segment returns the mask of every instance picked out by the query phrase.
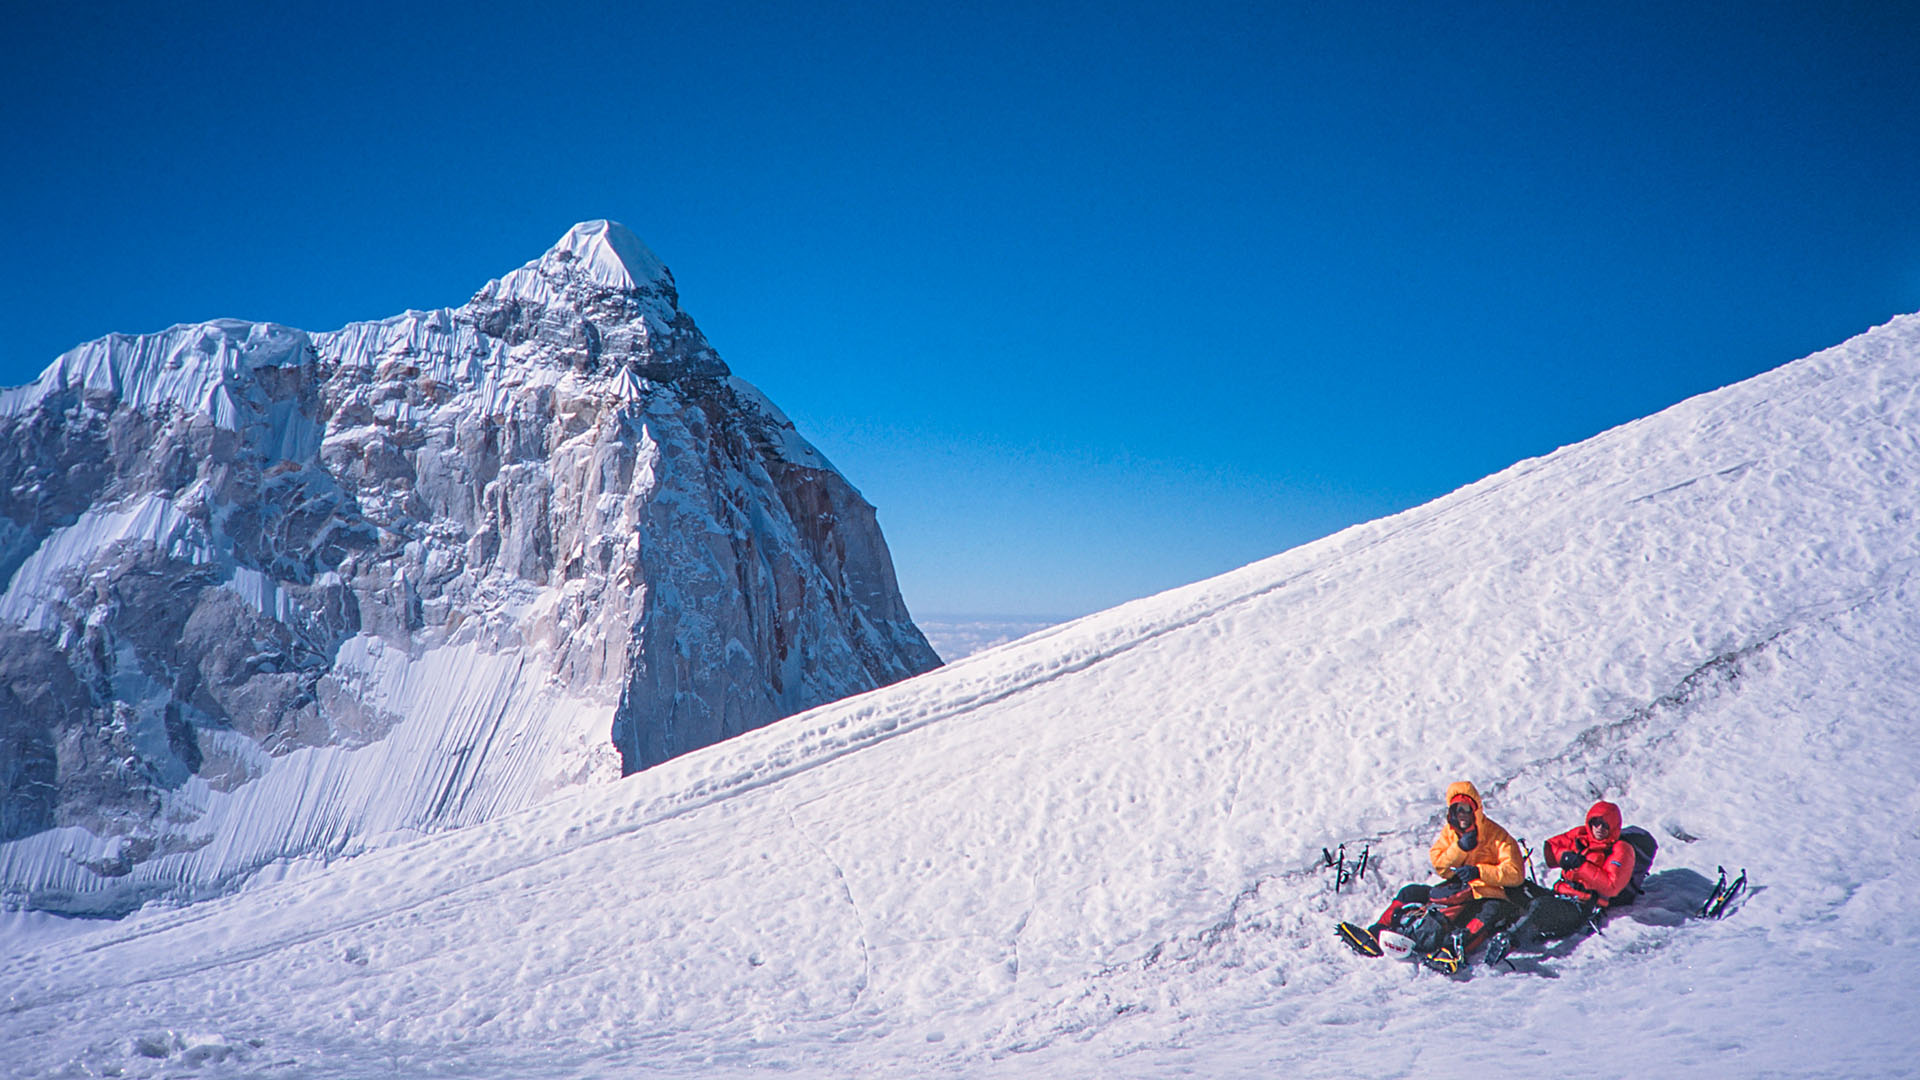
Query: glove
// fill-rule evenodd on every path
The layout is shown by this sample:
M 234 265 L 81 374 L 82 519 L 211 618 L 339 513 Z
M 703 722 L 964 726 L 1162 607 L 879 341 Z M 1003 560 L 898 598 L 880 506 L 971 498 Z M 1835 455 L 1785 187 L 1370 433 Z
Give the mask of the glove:
M 1460 833 L 1457 840 L 1458 845 L 1462 851 L 1471 851 L 1477 846 L 1477 829 L 1469 829 Z
M 1575 849 L 1568 849 L 1560 854 L 1557 861 L 1558 867 L 1564 871 L 1571 871 L 1585 862 L 1584 854 Z
M 1473 864 L 1465 864 L 1451 868 L 1455 880 L 1461 882 L 1469 882 L 1474 880 L 1480 875 L 1477 866 Z

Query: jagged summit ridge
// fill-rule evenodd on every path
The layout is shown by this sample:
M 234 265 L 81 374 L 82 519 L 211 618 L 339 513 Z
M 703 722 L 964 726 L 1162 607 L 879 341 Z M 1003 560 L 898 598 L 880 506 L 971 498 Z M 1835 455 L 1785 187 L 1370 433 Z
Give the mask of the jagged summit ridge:
M 416 311 L 315 334 L 279 325 L 226 318 L 177 325 L 155 334 L 110 334 L 62 353 L 32 384 L 0 390 L 0 416 L 20 416 L 63 394 L 101 407 L 166 408 L 207 415 L 229 430 L 244 422 L 244 401 L 252 396 L 261 370 L 401 362 L 444 384 L 519 382 L 512 369 L 558 362 L 584 376 L 603 374 L 628 386 L 636 376 L 664 380 L 691 374 L 724 379 L 730 371 L 679 304 L 671 272 L 638 237 L 620 223 L 599 219 L 575 225 L 539 258 L 484 286 L 463 307 Z
M 592 220 L 461 307 L 412 312 L 319 334 L 231 319 L 100 339 L 64 354 L 38 381 L 0 396 L 0 795 L 0 903 L 111 912 L 160 894 L 184 898 L 220 892 L 273 860 L 362 849 L 406 832 L 490 819 L 572 784 L 614 778 L 806 708 L 928 669 L 939 662 L 909 617 L 871 506 L 752 384 L 734 376 L 679 303 L 667 269 L 623 226 Z
M 201 323 L 176 325 L 158 333 L 142 335 L 113 334 L 76 347 L 61 355 L 31 384 L 0 390 L 0 416 L 19 416 L 35 408 L 50 396 L 69 395 L 107 408 L 123 401 L 146 407 L 166 403 L 207 415 L 230 430 L 238 421 L 237 411 L 255 370 L 302 365 L 309 360 L 310 339 L 304 332 L 283 326 L 232 319 L 216 319 Z

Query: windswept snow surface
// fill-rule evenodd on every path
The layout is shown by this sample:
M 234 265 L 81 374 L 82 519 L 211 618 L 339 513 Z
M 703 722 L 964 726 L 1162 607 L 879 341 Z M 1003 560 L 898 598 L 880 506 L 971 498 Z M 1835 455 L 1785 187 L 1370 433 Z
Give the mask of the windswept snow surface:
M 1920 1045 L 1920 930 L 1902 901 L 1920 893 L 1920 578 L 1920 317 L 1906 317 L 1816 356 L 1513 468 L 1430 504 L 1189 587 L 1089 617 L 518 814 L 311 870 L 191 909 L 153 909 L 75 935 L 11 925 L 0 969 L 0 1070 L 10 1075 L 270 1075 L 307 1077 L 904 1076 L 1908 1076 Z M 1370 919 L 1399 883 L 1420 879 L 1448 780 L 1477 781 L 1495 818 L 1536 845 L 1606 795 L 1663 842 L 1649 894 L 1596 938 L 1460 979 L 1347 953 L 1330 934 L 1335 918 Z M 1722 922 L 1691 918 L 1717 865 L 1750 870 L 1754 888 Z M 1377 860 L 1358 885 L 1335 895 L 1319 851 L 1370 842 Z

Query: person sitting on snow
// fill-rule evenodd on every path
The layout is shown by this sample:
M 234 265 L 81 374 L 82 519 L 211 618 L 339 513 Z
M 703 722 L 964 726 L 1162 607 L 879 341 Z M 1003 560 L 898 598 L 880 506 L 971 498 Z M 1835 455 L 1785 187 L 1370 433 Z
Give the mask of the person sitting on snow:
M 1506 889 L 1519 885 L 1524 876 L 1519 846 L 1505 829 L 1485 816 L 1478 791 L 1470 781 L 1457 781 L 1447 788 L 1447 815 L 1441 831 L 1429 850 L 1431 866 L 1446 880 L 1436 885 L 1415 883 L 1402 888 L 1372 927 L 1361 928 L 1344 922 L 1337 928 L 1344 941 L 1366 956 L 1382 955 L 1380 936 L 1384 933 L 1400 934 L 1428 965 L 1451 974 L 1465 966 L 1467 954 L 1480 940 L 1518 914 L 1518 908 L 1506 898 Z
M 1574 933 L 1615 900 L 1630 883 L 1638 856 L 1634 846 L 1622 837 L 1622 814 L 1616 805 L 1602 799 L 1589 808 L 1586 824 L 1550 838 L 1545 844 L 1546 861 L 1563 872 L 1551 893 L 1532 899 L 1523 918 L 1511 929 L 1495 935 L 1488 943 L 1486 963 L 1497 963 L 1512 947 L 1530 947 L 1542 940 L 1562 938 Z

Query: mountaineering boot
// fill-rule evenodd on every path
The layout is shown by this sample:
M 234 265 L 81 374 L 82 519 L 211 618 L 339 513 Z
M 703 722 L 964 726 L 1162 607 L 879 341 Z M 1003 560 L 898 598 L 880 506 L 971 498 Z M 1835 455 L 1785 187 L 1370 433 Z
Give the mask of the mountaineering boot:
M 1456 975 L 1467 966 L 1465 957 L 1449 944 L 1440 947 L 1422 958 L 1422 963 L 1428 968 L 1449 975 Z
M 1336 927 L 1336 936 L 1356 952 L 1363 956 L 1377 957 L 1383 954 L 1375 928 L 1364 928 L 1348 922 L 1339 922 Z
M 1483 955 L 1483 964 L 1487 966 L 1498 964 L 1506 957 L 1512 946 L 1512 941 L 1510 933 L 1506 931 L 1500 931 L 1488 936 Z
M 1443 943 L 1432 952 L 1423 956 L 1423 964 L 1432 969 L 1450 975 L 1456 974 L 1467 966 L 1467 954 L 1468 936 L 1464 928 L 1455 928 L 1448 933 Z

